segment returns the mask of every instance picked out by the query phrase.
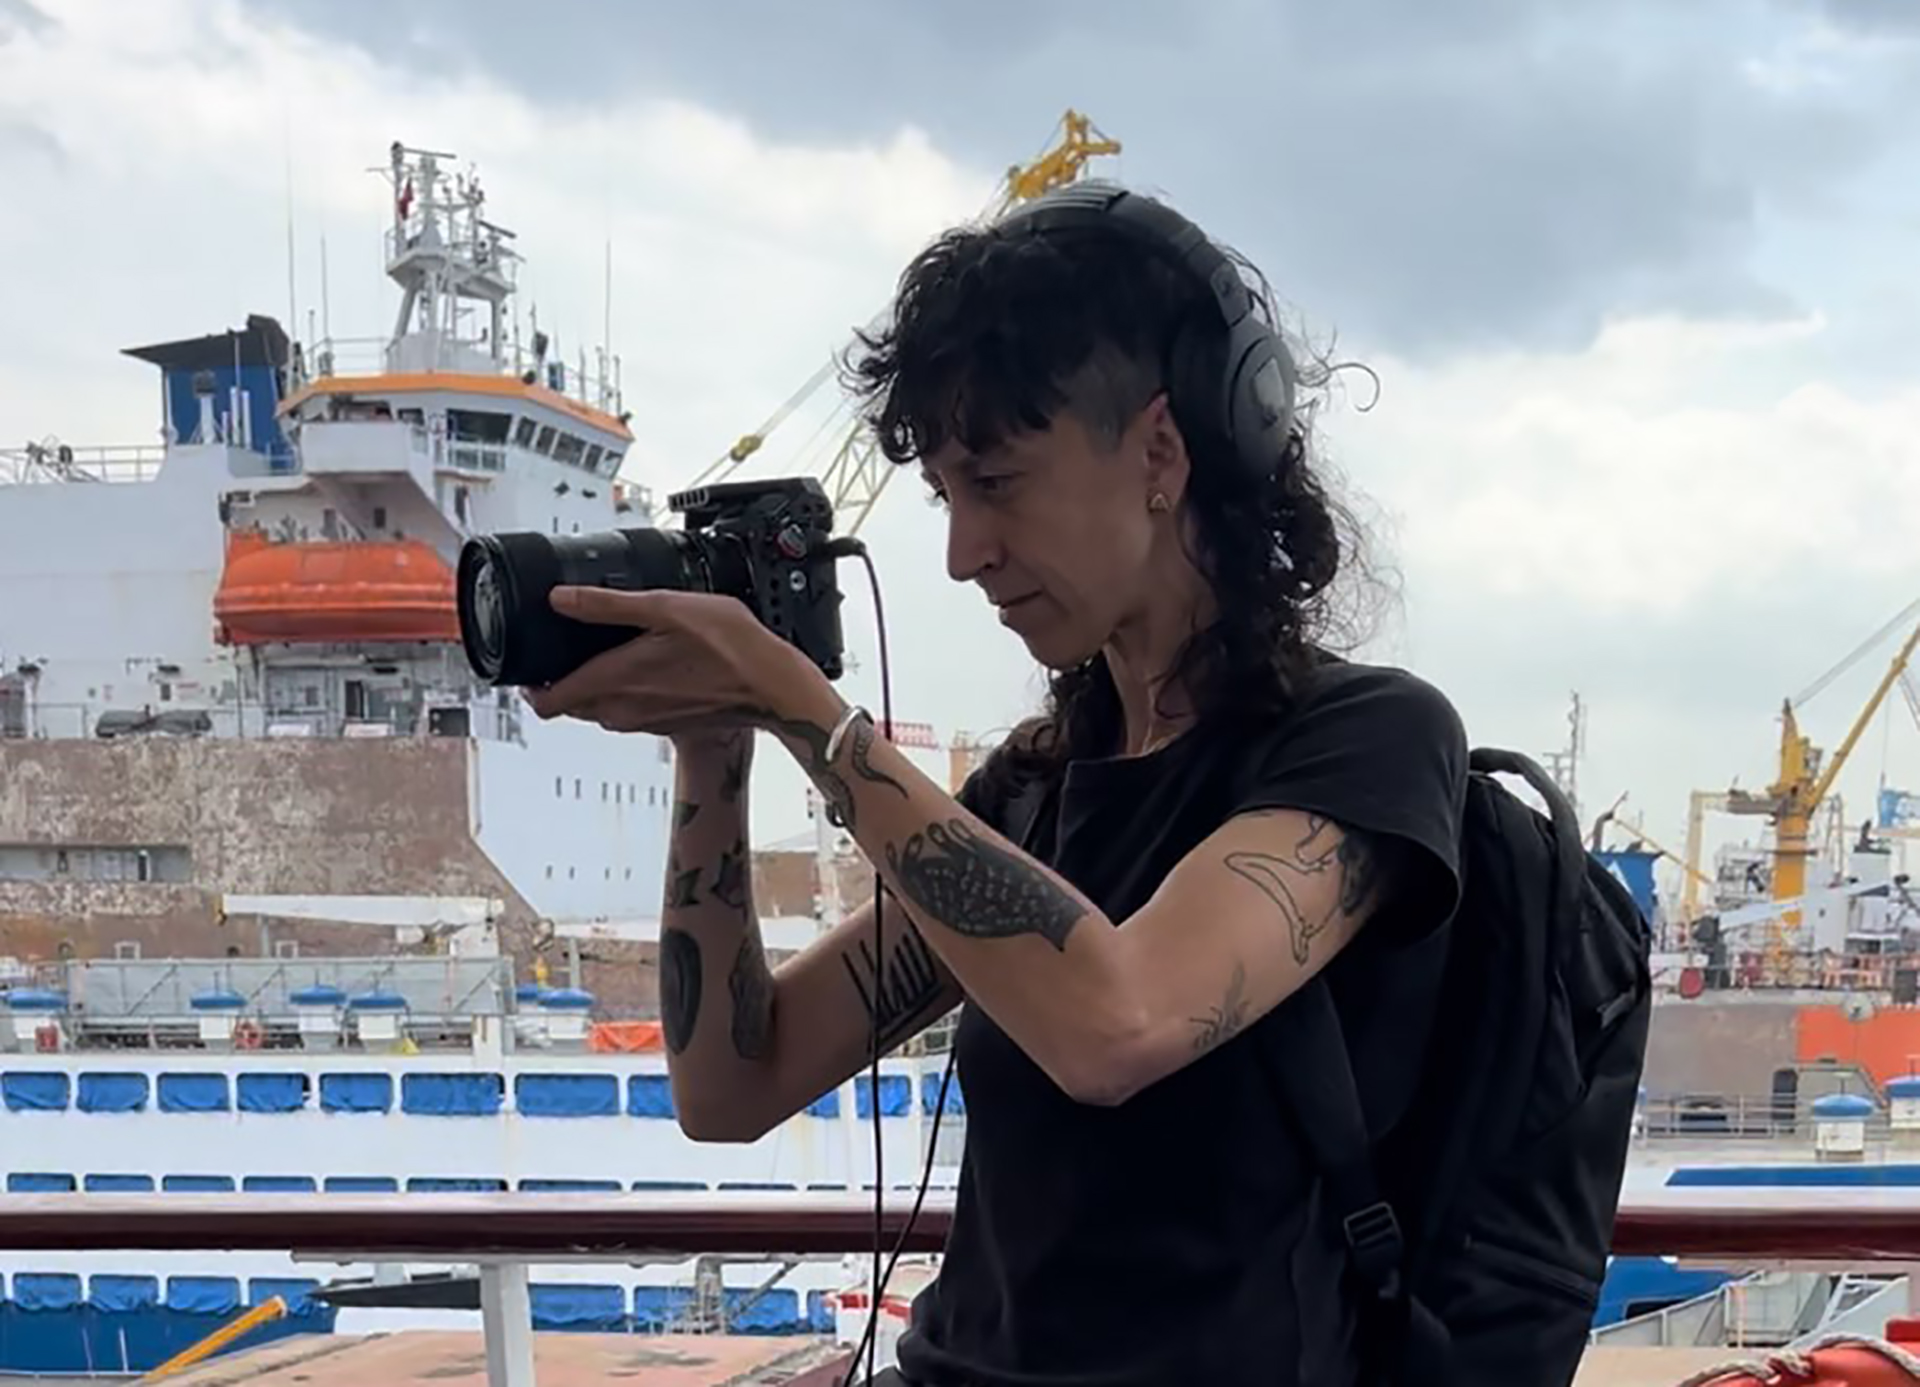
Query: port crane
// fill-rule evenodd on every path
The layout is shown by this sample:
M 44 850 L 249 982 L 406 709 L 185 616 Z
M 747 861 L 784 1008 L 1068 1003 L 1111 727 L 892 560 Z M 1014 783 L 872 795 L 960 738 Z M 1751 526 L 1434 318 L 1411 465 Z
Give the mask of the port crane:
M 1700 871 L 1704 814 L 1711 810 L 1770 819 L 1773 831 L 1770 894 L 1778 919 L 1773 943 L 1776 951 L 1789 951 L 1801 917 L 1796 906 L 1807 894 L 1807 866 L 1812 854 L 1813 823 L 1864 733 L 1897 685 L 1920 721 L 1920 692 L 1915 691 L 1908 667 L 1920 640 L 1920 601 L 1913 602 L 1798 696 L 1783 701 L 1777 768 L 1774 781 L 1762 790 L 1697 791 L 1692 798 L 1685 856 L 1686 875 L 1682 901 L 1682 917 L 1690 921 L 1700 915 L 1699 884 L 1708 880 Z M 1835 752 L 1826 757 L 1800 729 L 1799 711 L 1813 697 L 1893 633 L 1914 622 Z
M 818 474 L 845 535 L 860 530 L 898 468 L 886 463 L 870 430 L 854 414 L 851 404 L 843 401 L 817 430 L 813 439 L 836 438 Z M 1069 108 L 1059 122 L 1046 149 L 1029 162 L 1010 167 L 994 197 L 976 219 L 990 224 L 1015 206 L 1079 180 L 1093 159 L 1120 154 L 1122 146 L 1099 130 L 1085 114 Z M 770 434 L 809 402 L 836 374 L 839 353 L 834 354 L 754 431 L 744 435 L 688 484 L 695 487 L 724 481 L 760 451 Z M 882 324 L 878 316 L 868 324 L 870 331 Z

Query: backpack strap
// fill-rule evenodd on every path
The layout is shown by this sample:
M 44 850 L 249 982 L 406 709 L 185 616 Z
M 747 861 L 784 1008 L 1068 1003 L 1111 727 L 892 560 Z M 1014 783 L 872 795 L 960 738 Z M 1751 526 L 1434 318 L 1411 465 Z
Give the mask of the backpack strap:
M 1317 976 L 1262 1022 L 1262 1054 L 1284 1110 L 1291 1114 L 1320 1177 L 1364 1296 L 1359 1341 L 1369 1365 L 1368 1383 L 1395 1384 L 1412 1380 L 1408 1368 L 1417 1363 L 1427 1381 L 1449 1382 L 1444 1366 L 1451 1358 L 1447 1333 L 1438 1319 L 1407 1294 L 1405 1277 L 1408 1247 L 1400 1219 L 1379 1185 L 1363 1102 L 1331 990 L 1323 976 Z

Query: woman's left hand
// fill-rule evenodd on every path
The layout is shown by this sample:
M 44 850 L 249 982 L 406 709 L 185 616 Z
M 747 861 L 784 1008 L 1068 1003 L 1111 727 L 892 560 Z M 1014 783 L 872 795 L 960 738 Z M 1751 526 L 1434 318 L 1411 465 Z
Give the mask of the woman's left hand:
M 668 591 L 624 592 L 592 587 L 558 587 L 550 598 L 556 612 L 581 622 L 636 627 L 635 638 L 597 656 L 547 688 L 527 691 L 528 701 L 541 718 L 567 716 L 593 722 L 609 730 L 672 736 L 774 723 L 808 679 L 825 679 L 803 654 L 762 625 L 742 602 L 726 596 Z

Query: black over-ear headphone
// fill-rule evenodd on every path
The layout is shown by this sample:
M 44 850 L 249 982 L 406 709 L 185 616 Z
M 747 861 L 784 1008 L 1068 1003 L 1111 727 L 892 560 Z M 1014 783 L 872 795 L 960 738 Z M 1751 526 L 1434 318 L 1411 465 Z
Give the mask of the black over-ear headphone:
M 1293 421 L 1296 381 L 1294 362 L 1282 339 L 1257 313 L 1253 295 L 1236 266 L 1198 227 L 1166 205 L 1147 196 L 1111 184 L 1089 181 L 1054 190 L 1012 210 L 995 225 L 996 232 L 1045 235 L 1059 231 L 1119 233 L 1150 249 L 1206 286 L 1218 313 L 1218 321 L 1185 320 L 1167 351 L 1168 390 L 1176 417 L 1227 442 L 1245 473 L 1258 480 L 1276 471 L 1284 458 Z M 1207 338 L 1225 331 L 1224 371 L 1211 370 Z

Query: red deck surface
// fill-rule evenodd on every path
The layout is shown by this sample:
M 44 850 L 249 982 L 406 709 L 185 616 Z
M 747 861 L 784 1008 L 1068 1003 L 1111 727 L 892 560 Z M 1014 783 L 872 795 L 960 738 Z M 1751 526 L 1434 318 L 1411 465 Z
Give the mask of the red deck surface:
M 773 1387 L 827 1387 L 847 1352 L 824 1340 L 733 1336 L 651 1336 L 548 1333 L 535 1335 L 536 1371 L 540 1387 L 600 1387 L 627 1382 L 653 1387 Z M 300 1337 L 214 1361 L 170 1380 L 174 1387 L 421 1387 L 486 1387 L 484 1348 L 479 1333 L 421 1331 L 364 1337 L 337 1335 Z

